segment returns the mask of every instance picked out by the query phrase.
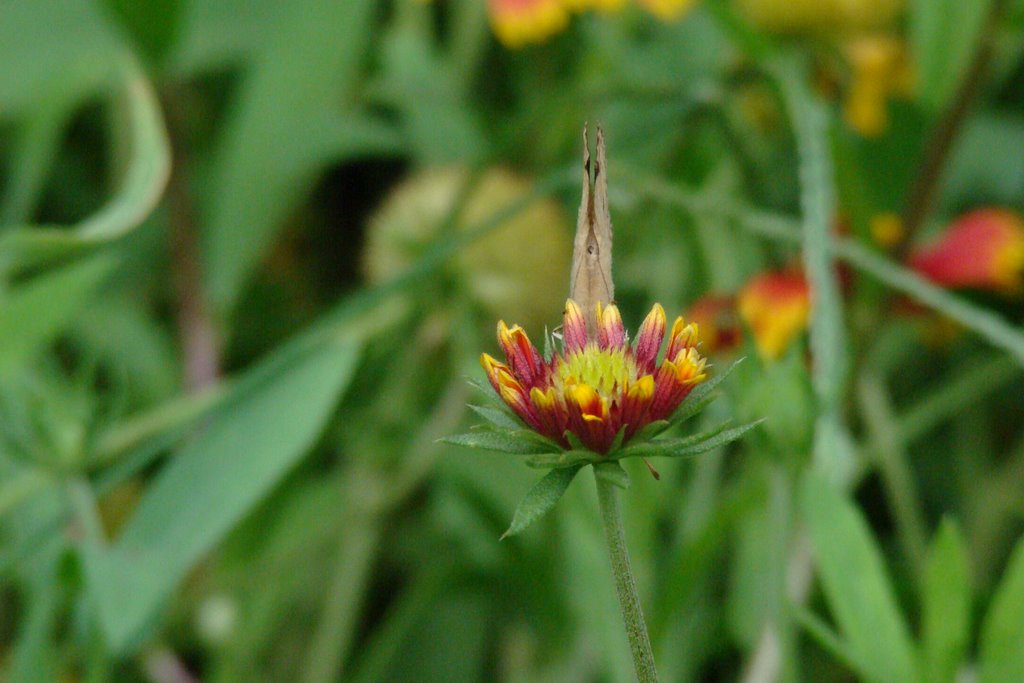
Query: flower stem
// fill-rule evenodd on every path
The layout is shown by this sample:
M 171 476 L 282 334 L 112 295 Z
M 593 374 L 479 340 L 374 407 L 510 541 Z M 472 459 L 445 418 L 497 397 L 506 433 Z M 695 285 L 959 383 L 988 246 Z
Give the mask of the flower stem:
M 637 677 L 639 683 L 657 683 L 658 679 L 650 641 L 640 603 L 635 579 L 633 575 L 627 549 L 618 495 L 615 484 L 600 475 L 595 468 L 595 477 L 601 514 L 619 601 L 629 640 Z

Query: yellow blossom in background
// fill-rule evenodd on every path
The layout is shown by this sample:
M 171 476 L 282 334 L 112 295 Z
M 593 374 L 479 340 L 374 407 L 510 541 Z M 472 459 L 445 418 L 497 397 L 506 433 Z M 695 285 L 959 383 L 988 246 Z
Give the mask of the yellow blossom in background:
M 873 216 L 869 222 L 869 230 L 873 240 L 880 246 L 887 248 L 892 248 L 902 242 L 905 236 L 905 232 L 902 220 L 899 215 L 891 212 L 885 212 Z
M 750 21 L 767 30 L 784 33 L 823 33 L 832 35 L 877 28 L 891 24 L 904 9 L 905 0 L 735 0 L 734 4 Z
M 472 301 L 496 316 L 505 313 L 527 325 L 540 326 L 547 322 L 549 312 L 562 306 L 562 296 L 547 284 L 563 277 L 564 266 L 571 258 L 572 244 L 569 232 L 569 218 L 560 204 L 552 199 L 539 199 L 487 234 L 461 249 L 451 263 L 451 269 Z M 386 281 L 409 269 L 438 238 L 453 207 L 460 199 L 470 175 L 466 167 L 430 168 L 417 172 L 394 188 L 369 221 L 362 263 L 366 280 L 377 283 Z M 466 198 L 455 228 L 461 231 L 483 223 L 499 211 L 533 191 L 533 181 L 503 167 L 486 170 Z
M 884 34 L 866 34 L 847 41 L 843 47 L 843 53 L 850 65 L 851 77 L 843 103 L 843 116 L 850 127 L 865 137 L 876 137 L 885 132 L 889 123 L 888 103 L 891 98 L 910 95 L 913 87 L 913 77 L 904 42 L 895 36 Z
M 607 12 L 619 10 L 625 6 L 627 0 L 488 0 L 489 16 L 496 36 L 506 47 L 517 48 L 527 44 L 544 42 L 552 35 L 566 29 L 571 13 L 592 10 Z M 636 3 L 660 19 L 668 21 L 680 18 L 695 4 L 697 0 L 636 0 Z
M 638 4 L 660 19 L 667 21 L 678 19 L 686 13 L 696 4 L 696 0 L 637 0 Z
M 789 272 L 766 272 L 757 275 L 749 281 L 739 293 L 737 299 L 737 306 L 740 317 L 751 330 L 759 354 L 763 359 L 772 360 L 779 358 L 796 338 L 807 328 L 810 310 L 810 294 L 808 284 L 802 274 Z
M 488 0 L 488 7 L 492 25 L 498 39 L 508 47 L 520 47 L 525 44 L 542 42 L 553 34 L 564 30 L 568 23 L 569 11 L 562 0 Z

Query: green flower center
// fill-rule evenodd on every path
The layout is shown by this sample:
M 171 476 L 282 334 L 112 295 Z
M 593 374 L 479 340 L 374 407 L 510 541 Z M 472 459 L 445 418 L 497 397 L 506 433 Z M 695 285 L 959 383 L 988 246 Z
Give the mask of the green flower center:
M 586 384 L 606 398 L 614 398 L 620 395 L 627 383 L 634 381 L 637 375 L 637 369 L 632 357 L 626 355 L 622 349 L 599 350 L 592 343 L 582 351 L 562 358 L 555 371 L 555 385 L 560 392 L 566 387 L 578 384 Z

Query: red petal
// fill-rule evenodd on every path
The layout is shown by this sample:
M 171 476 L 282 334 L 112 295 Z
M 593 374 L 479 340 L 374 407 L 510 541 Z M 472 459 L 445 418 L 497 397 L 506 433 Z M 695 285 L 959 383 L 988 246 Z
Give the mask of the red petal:
M 513 374 L 527 387 L 533 387 L 543 382 L 547 375 L 547 367 L 539 353 L 529 340 L 527 335 L 523 329 L 517 325 L 509 329 L 503 320 L 498 322 L 498 339 L 506 355 Z
M 644 374 L 650 374 L 653 370 L 657 355 L 663 340 L 667 321 L 664 309 L 660 304 L 655 304 L 643 322 L 639 330 L 635 346 L 635 358 L 639 371 Z
M 602 309 L 598 302 L 598 340 L 600 349 L 620 348 L 625 345 L 625 328 L 619 310 L 613 303 Z
M 580 307 L 571 298 L 566 301 L 563 319 L 563 349 L 566 354 L 582 351 L 587 342 L 587 333 L 586 320 Z

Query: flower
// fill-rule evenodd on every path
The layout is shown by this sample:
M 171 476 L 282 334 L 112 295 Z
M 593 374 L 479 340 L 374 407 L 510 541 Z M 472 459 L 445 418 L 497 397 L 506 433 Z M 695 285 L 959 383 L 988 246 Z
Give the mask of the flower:
M 534 347 L 521 327 L 498 323 L 498 339 L 508 362 L 503 363 L 485 353 L 480 360 L 492 386 L 506 404 L 531 428 L 566 448 L 571 448 L 570 433 L 588 449 L 606 455 L 620 436 L 622 445 L 647 424 L 668 418 L 696 385 L 706 379 L 706 361 L 697 350 L 698 328 L 677 317 L 670 331 L 664 358 L 659 365 L 656 360 L 665 335 L 666 321 L 665 310 L 657 303 L 642 323 L 635 344 L 629 344 L 619 311 L 615 305 L 597 306 L 597 338 L 589 336 L 582 308 L 570 298 L 565 305 L 561 350 L 546 360 Z
M 1024 290 L 1024 219 L 1014 211 L 998 208 L 986 208 L 972 211 L 960 217 L 952 223 L 936 242 L 916 249 L 909 255 L 909 263 L 912 268 L 935 283 L 950 287 L 968 287 L 1014 293 Z
M 770 360 L 779 358 L 797 336 L 806 329 L 810 311 L 810 294 L 808 285 L 802 274 L 790 272 L 775 272 L 769 271 L 757 275 L 749 281 L 739 293 L 737 303 L 740 316 L 751 329 L 758 352 L 762 358 Z
M 530 43 L 540 43 L 566 28 L 571 12 L 581 12 L 592 9 L 605 12 L 616 11 L 623 7 L 625 0 L 488 0 L 489 13 L 494 31 L 499 40 L 508 47 L 517 48 Z M 694 5 L 697 0 L 637 0 L 638 4 L 660 19 L 666 21 L 678 19 Z
M 909 96 L 913 89 L 913 79 L 905 47 L 902 41 L 892 36 L 884 34 L 869 34 L 856 37 L 844 45 L 844 52 L 850 65 L 852 75 L 843 105 L 844 118 L 851 127 L 864 137 L 878 137 L 886 131 L 889 125 L 888 100 L 894 96 Z
M 492 26 L 499 40 L 507 46 L 514 48 L 528 43 L 543 42 L 551 35 L 564 29 L 568 23 L 569 13 L 562 0 L 489 0 L 488 5 Z
M 701 331 L 702 347 L 708 355 L 732 350 L 739 346 L 741 335 L 739 321 L 737 317 L 735 296 L 719 294 L 705 294 L 696 300 L 687 311 L 687 316 Z
M 563 277 L 563 263 L 571 259 L 572 243 L 567 233 L 568 219 L 561 204 L 553 198 L 534 200 L 485 235 L 459 250 L 446 270 L 468 298 L 491 316 L 508 315 L 526 325 L 543 325 L 551 311 L 561 305 L 563 295 L 545 284 Z M 501 167 L 492 167 L 483 172 L 468 194 L 463 196 L 471 175 L 468 168 L 457 166 L 421 169 L 398 184 L 368 221 L 362 264 L 363 273 L 370 282 L 381 283 L 399 275 L 415 264 L 440 238 L 454 206 L 464 200 L 452 231 L 463 232 L 492 219 L 502 208 L 527 197 L 534 188 L 534 180 Z M 531 244 L 531 249 L 518 249 L 524 243 Z

